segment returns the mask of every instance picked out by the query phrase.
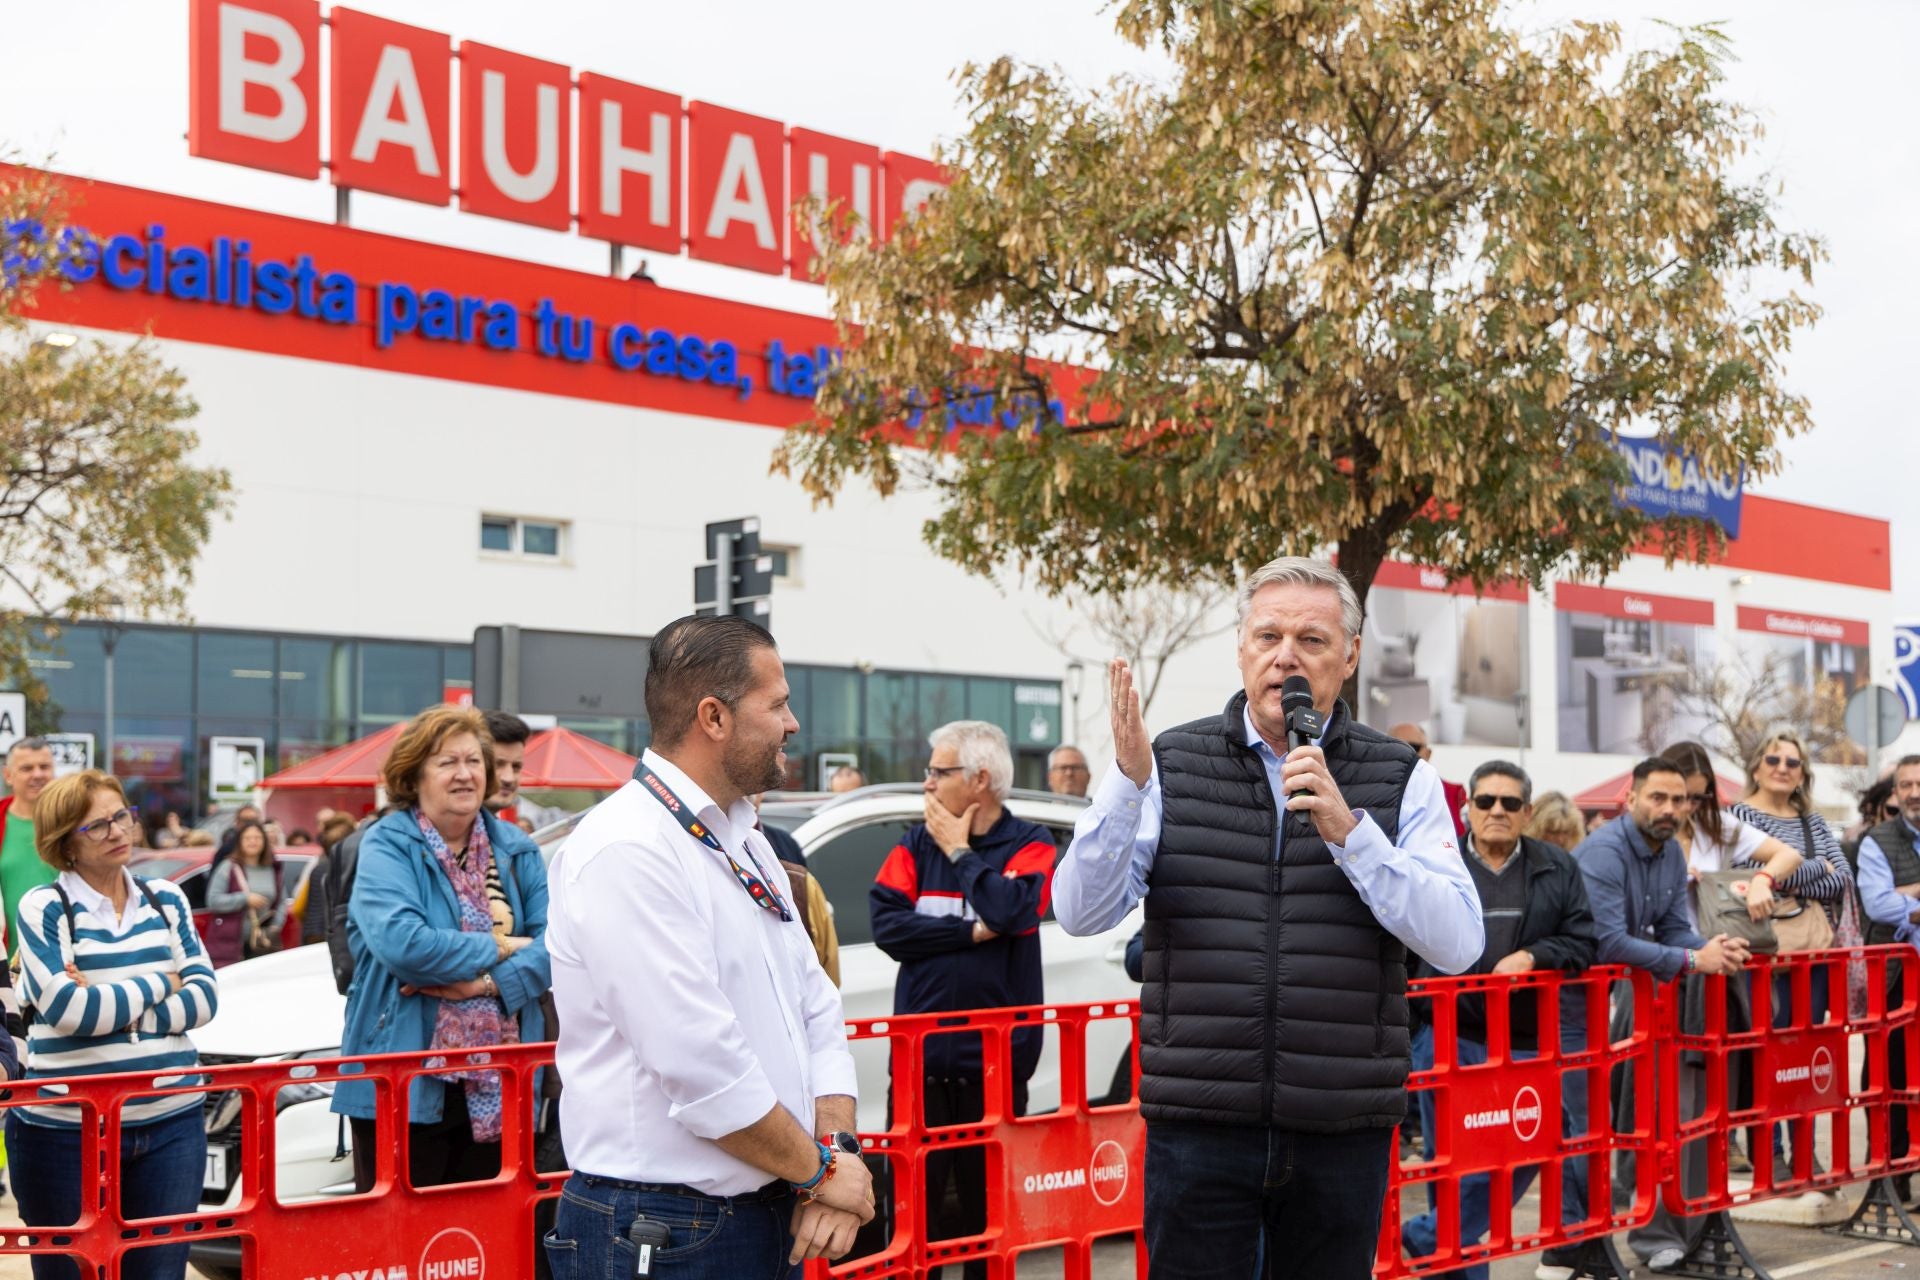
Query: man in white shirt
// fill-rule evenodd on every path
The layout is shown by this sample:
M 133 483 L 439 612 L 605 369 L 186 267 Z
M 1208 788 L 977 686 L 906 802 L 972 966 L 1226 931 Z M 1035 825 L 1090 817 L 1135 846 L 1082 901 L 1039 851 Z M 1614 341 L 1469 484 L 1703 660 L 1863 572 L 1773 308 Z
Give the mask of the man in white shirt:
M 651 642 L 645 696 L 654 739 L 629 783 L 587 815 L 550 866 L 549 946 L 560 1029 L 557 1053 L 570 1176 L 545 1247 L 555 1274 L 709 1278 L 795 1274 L 804 1258 L 841 1258 L 873 1211 L 872 1184 L 853 1135 L 856 1084 L 838 992 L 825 976 L 795 908 L 788 879 L 756 824 L 749 796 L 784 782 L 786 738 L 799 730 L 772 636 L 747 619 L 686 617 L 665 627 Z

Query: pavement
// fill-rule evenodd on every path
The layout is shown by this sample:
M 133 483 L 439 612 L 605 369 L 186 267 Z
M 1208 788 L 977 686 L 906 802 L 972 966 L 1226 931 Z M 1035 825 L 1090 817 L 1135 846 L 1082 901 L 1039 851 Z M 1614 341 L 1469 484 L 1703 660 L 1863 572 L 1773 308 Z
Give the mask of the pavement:
M 1738 1228 L 1751 1253 L 1778 1280 L 1810 1275 L 1820 1280 L 1886 1280 L 1899 1273 L 1910 1273 L 1920 1280 L 1920 1247 L 1852 1241 L 1808 1226 L 1742 1221 Z M 1133 1245 L 1127 1241 L 1103 1241 L 1095 1248 L 1094 1273 L 1097 1280 L 1144 1280 L 1135 1273 Z M 1023 1254 L 1013 1273 L 1018 1280 L 1061 1280 L 1064 1270 L 1062 1252 L 1056 1249 Z M 1536 1260 L 1530 1258 L 1499 1261 L 1491 1266 L 1491 1280 L 1532 1280 Z M 30 1261 L 23 1255 L 0 1255 L 0 1280 L 31 1280 Z M 10 1195 L 0 1202 L 0 1234 L 18 1228 L 17 1205 Z M 958 1268 L 948 1268 L 946 1280 L 959 1280 Z M 1618 1242 L 1625 1253 L 1624 1236 Z

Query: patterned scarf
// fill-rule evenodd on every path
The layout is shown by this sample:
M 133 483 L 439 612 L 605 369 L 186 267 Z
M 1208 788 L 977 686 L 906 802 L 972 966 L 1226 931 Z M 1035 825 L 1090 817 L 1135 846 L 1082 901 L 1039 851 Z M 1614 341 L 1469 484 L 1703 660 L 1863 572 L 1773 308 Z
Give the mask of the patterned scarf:
M 454 888 L 460 909 L 462 931 L 492 935 L 495 926 L 486 887 L 493 860 L 485 822 L 476 815 L 464 863 L 450 849 L 433 824 L 417 808 L 413 813 L 430 850 Z M 518 1026 L 496 998 L 481 996 L 461 1001 L 439 1001 L 430 1049 L 455 1051 L 482 1049 L 519 1042 Z M 499 1142 L 502 1132 L 502 1105 L 500 1076 L 496 1071 L 450 1072 L 439 1079 L 463 1082 L 473 1138 L 478 1142 Z

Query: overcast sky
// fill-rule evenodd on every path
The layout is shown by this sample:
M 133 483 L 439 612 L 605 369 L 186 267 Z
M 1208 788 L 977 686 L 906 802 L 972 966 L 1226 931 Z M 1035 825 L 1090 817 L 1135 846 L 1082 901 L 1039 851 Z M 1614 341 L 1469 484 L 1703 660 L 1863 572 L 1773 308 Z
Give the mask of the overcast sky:
M 1813 291 L 1827 316 L 1792 352 L 1788 382 L 1812 400 L 1815 432 L 1786 446 L 1787 470 L 1757 487 L 1762 493 L 1892 520 L 1897 616 L 1920 614 L 1920 521 L 1912 501 L 1920 455 L 1906 419 L 1920 270 L 1911 246 L 1920 173 L 1912 131 L 1911 51 L 1920 46 L 1920 4 L 1902 0 L 1835 2 L 1813 7 L 1781 0 L 1543 0 L 1514 9 L 1528 26 L 1587 16 L 1620 20 L 1639 44 L 1662 38 L 1653 18 L 1685 23 L 1723 20 L 1737 50 L 1729 94 L 1760 112 L 1769 133 L 1754 162 L 1781 182 L 1784 224 L 1824 236 L 1832 254 Z M 1160 64 L 1117 39 L 1104 6 L 1089 0 L 972 0 L 952 7 L 885 0 L 826 0 L 799 8 L 766 0 L 714 0 L 672 6 L 623 0 L 361 0 L 355 7 L 467 38 L 903 152 L 920 153 L 963 127 L 951 74 L 961 63 L 1007 54 L 1063 67 L 1081 84 L 1098 84 L 1118 70 L 1154 72 Z M 311 218 L 332 218 L 330 187 L 188 157 L 186 149 L 186 5 L 183 0 L 65 0 L 55 21 L 7 24 L 4 75 L 0 75 L 0 146 L 93 177 Z M 371 229 L 592 270 L 605 270 L 605 246 L 573 237 L 365 195 L 355 197 L 355 223 Z M 650 267 L 661 284 L 801 311 L 823 311 L 818 289 L 739 271 L 657 256 Z

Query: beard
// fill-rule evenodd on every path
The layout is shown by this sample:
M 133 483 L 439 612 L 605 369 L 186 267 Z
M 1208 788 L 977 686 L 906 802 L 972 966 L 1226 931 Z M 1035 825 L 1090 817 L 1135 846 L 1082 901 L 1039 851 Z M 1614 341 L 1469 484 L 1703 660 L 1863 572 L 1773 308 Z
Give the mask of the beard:
M 780 759 L 784 746 L 783 739 L 763 746 L 736 741 L 729 744 L 722 762 L 727 781 L 745 795 L 752 795 L 780 788 L 787 779 Z

